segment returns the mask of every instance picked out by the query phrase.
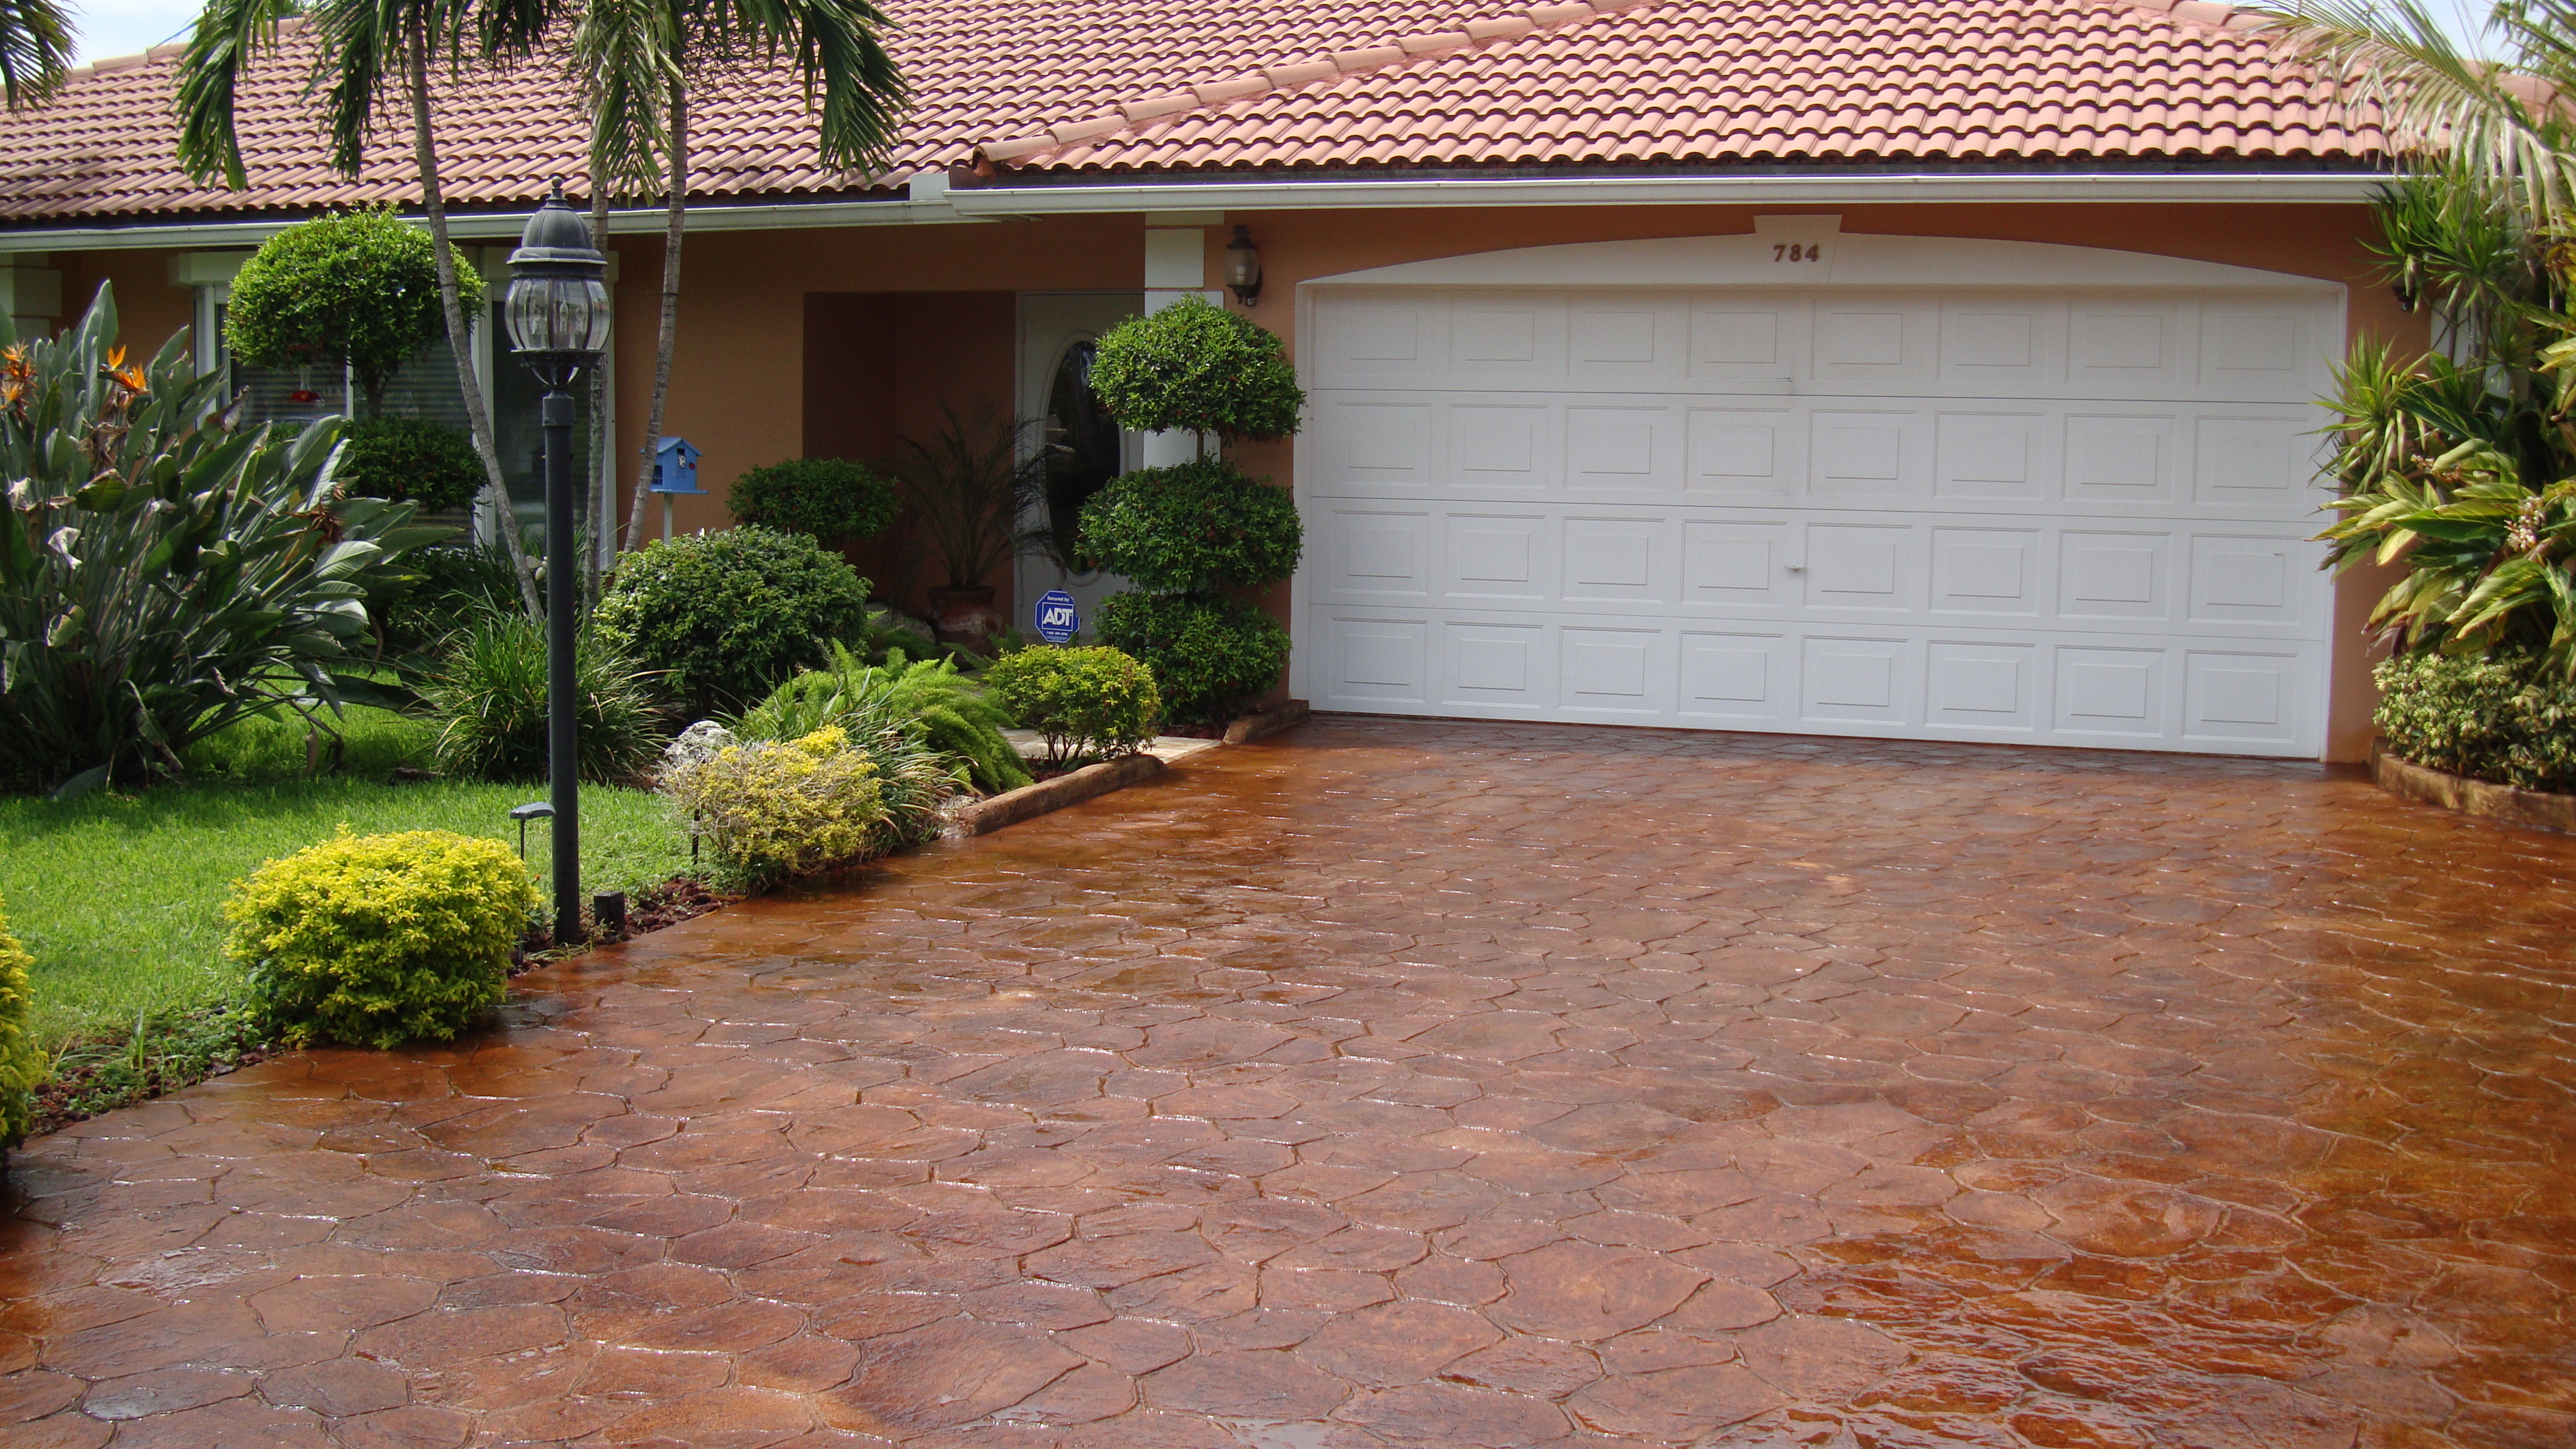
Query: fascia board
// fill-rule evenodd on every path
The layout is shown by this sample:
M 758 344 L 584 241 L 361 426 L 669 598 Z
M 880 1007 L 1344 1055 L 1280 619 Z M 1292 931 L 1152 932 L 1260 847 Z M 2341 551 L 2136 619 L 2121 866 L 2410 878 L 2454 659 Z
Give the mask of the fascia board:
M 1712 177 L 1604 177 L 1332 181 L 1316 180 L 1049 185 L 955 189 L 946 198 L 960 213 L 976 216 L 1127 212 L 1167 208 L 1185 201 L 1192 208 L 1229 211 L 1442 207 L 1755 204 L 1884 204 L 1977 202 L 2350 204 L 2367 201 L 2389 178 L 2368 172 L 2300 172 L 2292 173 L 2136 173 L 1996 175 L 1824 175 Z
M 208 249 L 256 246 L 303 218 L 284 217 L 254 221 L 83 226 L 0 232 L 0 255 L 20 251 L 83 251 L 158 248 Z M 717 203 L 690 206 L 685 219 L 688 231 L 786 229 L 907 224 L 956 224 L 994 220 L 992 216 L 967 216 L 943 202 L 884 201 L 880 202 L 797 202 L 732 205 Z M 486 244 L 517 239 L 531 212 L 450 215 L 449 235 L 458 242 Z M 659 234 L 667 230 L 667 208 L 614 209 L 608 218 L 611 235 Z M 424 222 L 419 214 L 406 214 L 407 221 Z

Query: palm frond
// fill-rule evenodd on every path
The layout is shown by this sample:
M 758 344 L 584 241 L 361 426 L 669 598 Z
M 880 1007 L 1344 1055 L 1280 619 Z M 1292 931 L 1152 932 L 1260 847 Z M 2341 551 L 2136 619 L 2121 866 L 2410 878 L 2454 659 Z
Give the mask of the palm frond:
M 2468 54 L 2446 33 L 2422 0 L 2301 0 L 2291 10 L 2255 12 L 2290 54 L 2315 66 L 2349 105 L 2377 113 L 2396 147 L 2413 160 L 2445 156 L 2495 185 L 2529 222 L 2554 216 L 2573 196 L 2569 97 L 2576 94 L 2576 59 L 2561 32 L 2576 12 L 2569 0 L 2508 0 L 2497 9 L 2497 24 L 2512 51 L 2500 65 Z
M 237 91 L 243 72 L 258 54 L 274 47 L 279 22 L 297 11 L 293 0 L 207 0 L 182 57 L 174 104 L 178 120 L 177 157 L 185 172 L 200 183 L 220 178 L 226 187 L 239 190 L 247 183 L 235 122 Z
M 55 0 L 0 0 L 0 95 L 9 109 L 41 99 L 56 87 L 72 61 L 75 49 L 69 13 Z

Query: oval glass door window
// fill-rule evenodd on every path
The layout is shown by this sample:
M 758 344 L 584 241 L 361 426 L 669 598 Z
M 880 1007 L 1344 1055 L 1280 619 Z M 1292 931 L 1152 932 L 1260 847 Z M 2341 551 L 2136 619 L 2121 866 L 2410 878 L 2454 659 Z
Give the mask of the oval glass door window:
M 1047 551 L 1068 574 L 1088 573 L 1078 566 L 1074 550 L 1082 505 L 1119 473 L 1121 436 L 1088 382 L 1098 352 L 1095 341 L 1082 339 L 1065 348 L 1049 388 L 1042 438 L 1048 528 Z

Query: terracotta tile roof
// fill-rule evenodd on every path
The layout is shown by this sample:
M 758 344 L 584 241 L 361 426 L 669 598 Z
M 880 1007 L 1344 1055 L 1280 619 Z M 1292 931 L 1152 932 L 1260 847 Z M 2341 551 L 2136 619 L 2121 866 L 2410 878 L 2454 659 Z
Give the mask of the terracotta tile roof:
M 1014 171 L 1532 165 L 1640 166 L 1780 160 L 2250 157 L 2353 161 L 2377 151 L 2375 132 L 2349 127 L 2304 71 L 2276 59 L 2223 5 L 2185 0 L 2168 14 L 2083 0 L 1609 0 L 1505 11 L 1489 0 L 896 0 L 893 48 L 917 96 L 888 168 L 874 176 L 826 171 L 813 163 L 813 129 L 794 78 L 779 70 L 748 70 L 707 88 L 692 120 L 697 195 L 730 199 L 864 195 L 986 153 Z M 331 172 L 303 99 L 308 42 L 293 34 L 243 85 L 240 120 L 251 185 L 239 194 L 193 184 L 176 168 L 169 110 L 177 48 L 95 66 L 44 107 L 12 114 L 0 129 L 0 225 L 292 211 L 370 200 L 416 202 L 406 122 L 389 115 L 356 179 Z M 559 173 L 581 191 L 581 133 L 557 65 L 544 61 L 442 83 L 437 109 L 445 188 L 460 209 L 523 207 Z
M 1447 31 L 1405 34 L 1318 61 L 1267 66 L 983 145 L 979 157 L 1005 172 L 1170 172 L 1392 167 L 1695 166 L 1774 162 L 2286 159 L 2363 162 L 2383 149 L 2378 128 L 2337 105 L 2309 69 L 2280 59 L 2254 17 L 2205 0 L 2110 4 L 2089 0 L 1831 0 L 1574 0 L 1480 19 Z

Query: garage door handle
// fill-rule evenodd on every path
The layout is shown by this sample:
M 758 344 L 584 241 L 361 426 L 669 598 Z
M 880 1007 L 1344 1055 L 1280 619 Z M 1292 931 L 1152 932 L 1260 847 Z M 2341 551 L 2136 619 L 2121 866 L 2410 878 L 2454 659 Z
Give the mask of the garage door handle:
M 1784 565 L 1787 571 L 1795 573 L 1804 571 L 1804 565 L 1800 563 L 1789 563 Z

